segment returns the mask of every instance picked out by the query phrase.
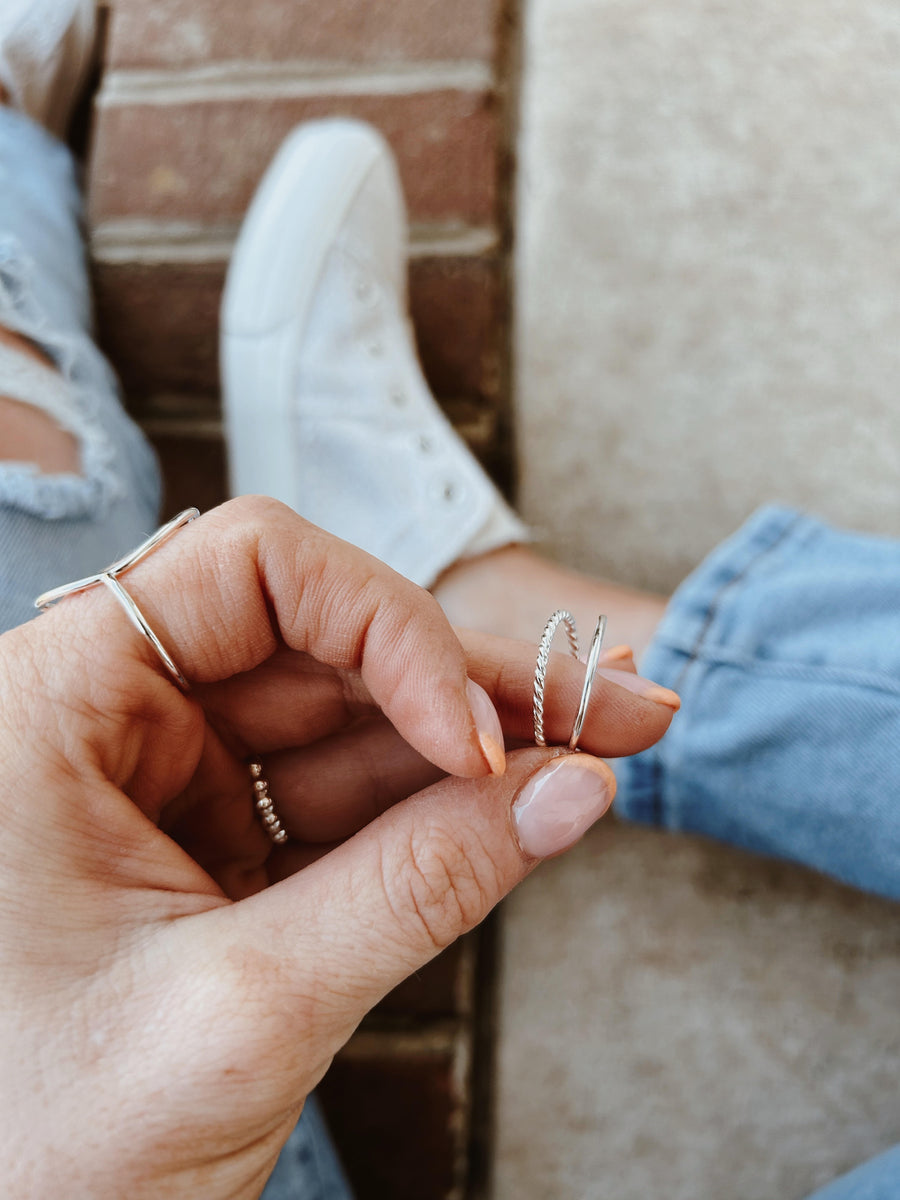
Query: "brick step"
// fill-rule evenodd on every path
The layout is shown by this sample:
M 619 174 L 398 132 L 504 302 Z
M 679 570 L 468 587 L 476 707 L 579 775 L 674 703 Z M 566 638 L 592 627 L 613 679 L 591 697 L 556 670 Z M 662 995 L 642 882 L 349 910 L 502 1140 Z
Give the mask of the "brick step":
M 438 59 L 469 58 L 490 62 L 495 55 L 497 0 L 454 0 L 451 14 L 444 0 L 327 0 L 255 0 L 251 5 L 244 0 L 154 0 L 154 4 L 119 0 L 107 49 L 107 62 L 111 68 L 189 65 L 199 61 L 229 60 L 237 49 L 246 60 L 277 61 L 286 57 L 367 62 L 418 61 Z
M 96 101 L 90 180 L 90 217 L 92 224 L 118 217 L 140 216 L 219 223 L 240 220 L 268 163 L 293 127 L 303 121 L 328 116 L 354 116 L 380 128 L 395 152 L 409 208 L 414 220 L 460 219 L 475 224 L 493 222 L 497 208 L 498 119 L 488 71 L 480 64 L 452 64 L 445 69 L 413 67 L 372 73 L 306 71 L 304 64 L 261 66 L 230 63 L 199 67 L 192 71 L 118 72 L 106 77 Z
M 350 1181 L 359 1196 L 384 1197 L 393 1200 L 461 1200 L 468 1170 L 472 1036 L 470 1027 L 460 1022 L 447 1022 L 420 1032 L 388 1032 L 360 1031 L 337 1056 L 318 1090 Z

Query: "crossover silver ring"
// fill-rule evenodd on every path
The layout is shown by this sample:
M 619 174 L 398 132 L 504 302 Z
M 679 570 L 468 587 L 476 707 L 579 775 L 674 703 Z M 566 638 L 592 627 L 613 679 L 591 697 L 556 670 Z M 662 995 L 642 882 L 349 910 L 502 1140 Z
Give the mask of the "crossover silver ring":
M 176 683 L 185 691 L 189 690 L 188 682 L 161 641 L 152 629 L 134 600 L 121 584 L 118 577 L 134 566 L 175 533 L 200 515 L 198 508 L 191 508 L 181 512 L 130 553 L 96 574 L 50 590 L 39 596 L 35 601 L 35 607 L 44 610 L 64 597 L 84 591 L 99 584 L 105 586 L 115 597 L 136 629 L 151 645 Z

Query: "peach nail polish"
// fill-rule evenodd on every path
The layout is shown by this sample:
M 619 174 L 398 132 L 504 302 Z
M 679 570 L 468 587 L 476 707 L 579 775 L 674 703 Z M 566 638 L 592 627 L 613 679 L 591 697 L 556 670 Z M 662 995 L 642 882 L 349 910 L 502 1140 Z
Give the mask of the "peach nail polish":
M 505 745 L 499 717 L 491 700 L 485 690 L 472 680 L 467 680 L 467 693 L 482 753 L 493 775 L 502 775 L 506 768 Z
M 640 676 L 629 672 L 612 669 L 605 670 L 601 669 L 599 673 L 607 680 L 643 698 L 662 705 L 676 711 L 681 707 L 681 700 L 677 693 L 672 690 Z
M 599 660 L 601 664 L 607 664 L 614 667 L 618 663 L 624 661 L 631 661 L 634 657 L 632 648 L 625 644 L 621 644 L 612 647 L 602 652 Z

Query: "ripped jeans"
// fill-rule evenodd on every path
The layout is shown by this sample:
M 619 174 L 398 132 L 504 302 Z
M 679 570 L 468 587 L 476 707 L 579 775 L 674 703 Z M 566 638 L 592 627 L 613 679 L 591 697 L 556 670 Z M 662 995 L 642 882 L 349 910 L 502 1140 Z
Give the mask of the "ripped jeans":
M 123 411 L 114 374 L 91 340 L 91 302 L 80 223 L 80 201 L 72 160 L 65 148 L 29 119 L 0 107 L 0 326 L 33 340 L 59 368 L 65 386 L 39 395 L 16 395 L 23 381 L 9 375 L 11 352 L 0 359 L 7 367 L 0 379 L 0 395 L 39 405 L 79 442 L 81 474 L 44 475 L 27 463 L 5 461 L 0 431 L 0 627 L 5 630 L 34 616 L 33 598 L 48 587 L 98 570 L 145 538 L 157 523 L 161 487 L 155 457 L 140 431 Z
M 33 341 L 59 369 L 60 380 L 0 344 L 0 396 L 37 406 L 78 441 L 81 465 L 80 474 L 43 474 L 30 464 L 5 459 L 2 426 L 0 430 L 0 633 L 35 616 L 34 598 L 49 587 L 99 571 L 142 541 L 158 524 L 161 486 L 156 459 L 143 434 L 122 409 L 116 377 L 93 342 L 90 293 L 81 228 L 81 202 L 74 164 L 66 148 L 26 117 L 0 105 L 0 326 Z M 264 1192 L 265 1200 L 352 1200 L 314 1098 L 310 1098 Z

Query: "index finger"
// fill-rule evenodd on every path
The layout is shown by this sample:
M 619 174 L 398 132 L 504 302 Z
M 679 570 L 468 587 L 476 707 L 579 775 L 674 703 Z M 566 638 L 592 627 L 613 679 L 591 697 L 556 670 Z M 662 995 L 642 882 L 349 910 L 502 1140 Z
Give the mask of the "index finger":
M 366 553 L 322 531 L 280 503 L 261 497 L 244 497 L 217 508 L 179 532 L 121 577 L 124 585 L 188 681 L 208 685 L 254 669 L 283 644 L 335 669 L 358 672 L 369 694 L 402 735 L 416 749 L 442 769 L 457 776 L 480 777 L 490 773 L 489 749 L 499 770 L 503 767 L 499 721 L 487 697 L 467 679 L 465 653 L 439 606 L 430 595 Z M 134 634 L 114 599 L 97 588 L 83 594 L 85 619 L 97 623 L 94 657 L 108 656 L 110 672 L 131 651 L 158 675 L 165 673 L 152 647 Z M 81 597 L 63 600 L 63 606 L 80 602 Z
M 637 753 L 656 743 L 664 734 L 681 703 L 676 693 L 635 675 L 627 668 L 623 670 L 600 667 L 596 675 L 578 747 L 601 757 L 621 757 Z M 511 739 L 532 741 L 534 736 L 532 705 L 533 684 L 537 647 L 527 642 L 509 641 L 472 631 L 457 631 L 468 655 L 468 674 L 488 692 L 499 712 L 505 733 Z M 548 744 L 568 744 L 584 683 L 585 665 L 569 655 L 552 654 L 546 682 L 544 723 Z

